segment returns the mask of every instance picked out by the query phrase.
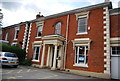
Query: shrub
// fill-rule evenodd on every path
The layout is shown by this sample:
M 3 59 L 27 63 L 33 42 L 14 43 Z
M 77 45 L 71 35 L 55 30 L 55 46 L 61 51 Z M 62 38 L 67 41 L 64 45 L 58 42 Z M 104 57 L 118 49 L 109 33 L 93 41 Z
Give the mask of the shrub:
M 18 63 L 21 65 L 30 66 L 32 65 L 32 63 L 31 59 L 26 59 Z

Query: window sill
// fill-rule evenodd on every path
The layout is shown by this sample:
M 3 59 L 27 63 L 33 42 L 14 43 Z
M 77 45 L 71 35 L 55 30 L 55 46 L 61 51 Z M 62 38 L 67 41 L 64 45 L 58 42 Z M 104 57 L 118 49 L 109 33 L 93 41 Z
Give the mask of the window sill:
M 120 57 L 120 55 L 112 55 L 110 56 L 116 57 Z
M 39 37 L 34 37 L 37 39 L 41 38 L 41 36 Z
M 84 32 L 82 33 L 78 33 L 75 35 L 79 35 L 88 34 L 88 32 Z
M 39 62 L 39 60 L 32 60 L 32 62 Z
M 19 39 L 14 39 L 15 41 Z
M 75 64 L 72 66 L 79 67 L 88 67 L 87 63 L 86 65 L 84 64 Z

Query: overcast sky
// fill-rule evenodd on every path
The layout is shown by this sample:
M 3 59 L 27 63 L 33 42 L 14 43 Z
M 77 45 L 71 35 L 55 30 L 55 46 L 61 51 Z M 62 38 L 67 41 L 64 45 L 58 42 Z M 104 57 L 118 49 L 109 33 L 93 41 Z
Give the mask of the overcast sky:
M 39 12 L 43 13 L 41 14 L 45 16 L 58 13 L 61 12 L 67 11 L 73 9 L 79 8 L 92 5 L 104 2 L 104 0 L 1 0 L 0 3 L 0 9 L 2 9 L 2 13 L 4 14 L 4 17 L 2 21 L 3 23 L 3 27 L 4 27 L 15 24 L 22 22 L 31 20 L 35 19 L 36 15 L 37 13 L 38 15 L 38 11 Z M 117 8 L 118 6 L 118 1 L 120 0 L 109 0 L 112 1 L 113 8 Z

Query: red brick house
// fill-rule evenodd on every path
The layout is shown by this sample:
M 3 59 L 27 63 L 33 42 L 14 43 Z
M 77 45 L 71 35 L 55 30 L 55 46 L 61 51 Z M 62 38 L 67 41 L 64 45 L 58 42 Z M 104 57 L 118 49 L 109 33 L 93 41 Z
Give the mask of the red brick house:
M 119 22 L 120 12 L 120 8 L 114 9 L 112 9 L 112 5 L 111 2 L 106 2 L 104 3 L 98 4 L 81 8 L 76 9 L 44 17 L 44 16 L 37 15 L 37 19 L 35 19 L 31 21 L 22 22 L 22 23 L 11 26 L 4 28 L 3 29 L 3 40 L 9 41 L 8 42 L 8 44 L 13 44 L 17 43 L 22 47 L 20 48 L 26 49 L 27 54 L 28 52 L 27 58 L 32 59 L 33 66 L 43 68 L 43 67 L 47 67 L 51 69 L 52 70 L 56 70 L 56 69 L 69 71 L 69 72 L 82 75 L 89 76 L 104 78 L 115 78 L 120 79 L 120 76 L 116 74 L 120 70 L 114 66 L 116 66 L 118 62 L 114 63 L 118 58 L 119 60 L 120 52 L 120 33 L 119 35 L 120 30 L 118 20 Z

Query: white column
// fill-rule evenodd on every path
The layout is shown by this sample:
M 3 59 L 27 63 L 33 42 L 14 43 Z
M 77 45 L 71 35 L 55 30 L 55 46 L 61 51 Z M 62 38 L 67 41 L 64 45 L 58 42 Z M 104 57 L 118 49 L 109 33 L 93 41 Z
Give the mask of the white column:
M 60 59 L 58 61 L 57 68 L 59 68 L 60 70 L 61 64 L 61 59 L 60 61 L 61 57 L 61 52 L 62 54 L 61 50 L 61 46 L 59 47 L 58 58 L 60 57 Z
M 56 63 L 57 51 L 57 45 L 55 45 L 54 55 L 53 66 L 51 69 L 51 70 L 55 70 L 56 68 Z
M 49 66 L 50 60 L 49 61 L 50 55 L 50 46 L 48 46 L 48 49 L 47 60 L 46 66 Z
M 41 62 L 41 69 L 44 65 L 44 61 L 45 51 L 45 45 L 43 45 L 43 49 Z
M 53 50 L 53 46 L 51 46 L 50 53 L 50 62 L 49 66 L 52 67 L 52 62 Z
M 60 50 L 59 54 L 60 58 L 60 60 L 58 60 L 58 68 L 62 69 L 63 67 L 63 45 L 61 45 L 59 50 Z

